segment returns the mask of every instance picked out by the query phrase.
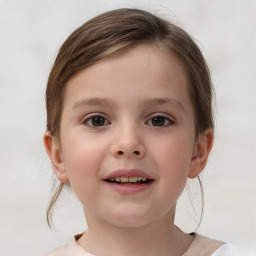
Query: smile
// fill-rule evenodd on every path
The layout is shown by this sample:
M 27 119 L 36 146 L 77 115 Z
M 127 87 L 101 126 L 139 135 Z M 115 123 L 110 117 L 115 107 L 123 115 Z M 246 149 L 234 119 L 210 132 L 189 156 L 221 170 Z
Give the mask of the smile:
M 114 171 L 108 175 L 103 178 L 103 180 L 108 186 L 109 187 L 118 193 L 127 195 L 130 194 L 140 193 L 149 189 L 154 183 L 155 179 L 147 173 L 138 169 L 119 169 L 115 171 Z
M 123 185 L 127 185 L 140 184 L 148 183 L 152 181 L 152 179 L 147 179 L 149 178 L 138 176 L 137 178 L 136 176 L 132 177 L 120 176 L 122 177 L 112 177 L 112 178 L 105 180 L 108 182 L 115 183 Z

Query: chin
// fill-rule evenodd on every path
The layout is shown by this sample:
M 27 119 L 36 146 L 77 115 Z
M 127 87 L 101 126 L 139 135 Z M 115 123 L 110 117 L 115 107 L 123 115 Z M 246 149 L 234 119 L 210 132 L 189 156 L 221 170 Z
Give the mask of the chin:
M 136 212 L 126 211 L 127 212 L 117 214 L 117 213 L 114 214 L 111 219 L 105 220 L 107 221 L 113 225 L 120 228 L 136 228 L 144 226 L 154 221 L 154 219 L 150 218 L 153 216 L 147 216 L 147 214 L 137 210 Z

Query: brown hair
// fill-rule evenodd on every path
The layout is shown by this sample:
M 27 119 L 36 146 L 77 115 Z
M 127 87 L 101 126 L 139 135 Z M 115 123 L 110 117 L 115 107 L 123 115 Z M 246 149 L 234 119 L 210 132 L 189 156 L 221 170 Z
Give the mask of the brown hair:
M 69 36 L 60 49 L 49 76 L 46 93 L 47 123 L 47 129 L 52 136 L 59 136 L 64 94 L 66 85 L 70 78 L 79 71 L 95 63 L 116 52 L 136 45 L 145 43 L 155 44 L 175 54 L 182 63 L 188 74 L 190 96 L 195 110 L 195 126 L 197 134 L 202 132 L 206 129 L 214 126 L 212 114 L 212 88 L 210 76 L 207 65 L 199 48 L 190 36 L 182 29 L 169 21 L 147 12 L 143 10 L 125 8 L 110 11 L 102 14 L 90 20 L 77 29 Z M 47 219 L 49 225 L 52 217 L 51 211 L 59 196 L 65 184 L 61 183 L 53 195 L 47 211 Z

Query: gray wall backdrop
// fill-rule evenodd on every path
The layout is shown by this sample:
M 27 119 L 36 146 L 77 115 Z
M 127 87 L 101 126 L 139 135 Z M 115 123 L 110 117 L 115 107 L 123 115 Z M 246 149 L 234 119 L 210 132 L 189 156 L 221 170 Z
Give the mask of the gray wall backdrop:
M 63 196 L 56 211 L 56 230 L 51 231 L 47 226 L 45 215 L 52 183 L 52 172 L 42 144 L 42 137 L 45 127 L 44 91 L 49 72 L 60 45 L 70 33 L 88 19 L 104 11 L 120 7 L 143 7 L 161 14 L 168 14 L 197 40 L 210 66 L 213 82 L 216 89 L 216 136 L 215 145 L 208 165 L 202 177 L 206 193 L 204 219 L 198 231 L 200 233 L 235 244 L 250 252 L 256 252 L 256 88 L 256 0 L 215 0 L 211 1 L 201 0 L 158 0 L 154 1 L 118 0 L 101 1 L 77 0 L 0 0 L 0 255 L 20 255 L 27 256 L 42 255 L 59 245 L 68 241 L 72 235 L 83 231 L 86 226 L 81 207 L 70 192 Z M 193 211 L 185 192 L 178 207 L 176 223 L 186 231 L 192 231 L 196 226 L 199 210 Z M 196 210 L 200 208 L 198 191 L 193 182 L 190 187 Z

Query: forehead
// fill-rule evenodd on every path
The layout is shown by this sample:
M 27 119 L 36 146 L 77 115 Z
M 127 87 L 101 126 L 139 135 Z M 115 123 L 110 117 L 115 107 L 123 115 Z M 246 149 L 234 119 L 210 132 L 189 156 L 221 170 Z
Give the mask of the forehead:
M 172 94 L 188 94 L 187 85 L 187 75 L 183 66 L 174 54 L 155 45 L 140 45 L 123 50 L 103 59 L 99 62 L 88 67 L 80 71 L 76 74 L 68 81 L 65 96 L 65 102 L 70 101 L 74 102 L 83 95 L 89 95 L 92 97 L 97 97 L 102 95 L 111 97 L 111 95 L 117 98 L 128 98 L 128 96 L 147 97 L 157 94 L 162 97 L 166 92 L 172 88 Z

